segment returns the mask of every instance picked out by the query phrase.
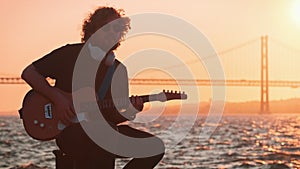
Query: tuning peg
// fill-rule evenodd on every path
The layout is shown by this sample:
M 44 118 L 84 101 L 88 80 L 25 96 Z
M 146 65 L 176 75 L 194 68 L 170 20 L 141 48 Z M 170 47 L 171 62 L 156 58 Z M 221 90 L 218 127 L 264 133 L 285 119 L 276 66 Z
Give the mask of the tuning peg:
M 164 94 L 165 93 L 165 89 L 163 89 Z
M 182 94 L 185 94 L 184 90 Z
M 177 91 L 175 91 L 175 94 L 177 94 Z

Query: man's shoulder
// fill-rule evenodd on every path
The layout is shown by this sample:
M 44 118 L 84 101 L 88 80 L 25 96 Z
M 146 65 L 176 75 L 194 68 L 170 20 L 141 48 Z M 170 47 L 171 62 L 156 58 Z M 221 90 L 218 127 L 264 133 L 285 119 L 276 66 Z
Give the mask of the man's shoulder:
M 80 48 L 81 49 L 84 45 L 84 43 L 74 43 L 70 44 L 67 44 L 61 47 L 62 48 Z
M 72 52 L 80 51 L 82 48 L 84 44 L 82 43 L 75 43 L 73 44 L 67 44 L 59 47 L 52 51 L 52 53 L 55 52 L 62 53 L 63 51 L 63 53 L 67 52 L 71 52 L 74 51 Z
M 119 68 L 120 67 L 126 68 L 126 67 L 120 60 L 116 59 L 115 60 L 116 64 Z

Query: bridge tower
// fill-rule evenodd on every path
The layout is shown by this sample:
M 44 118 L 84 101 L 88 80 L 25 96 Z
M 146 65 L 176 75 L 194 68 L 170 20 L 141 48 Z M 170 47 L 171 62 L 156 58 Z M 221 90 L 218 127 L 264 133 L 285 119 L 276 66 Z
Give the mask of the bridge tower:
M 261 96 L 260 113 L 270 113 L 269 108 L 269 88 L 268 65 L 268 36 L 262 36 L 261 39 Z

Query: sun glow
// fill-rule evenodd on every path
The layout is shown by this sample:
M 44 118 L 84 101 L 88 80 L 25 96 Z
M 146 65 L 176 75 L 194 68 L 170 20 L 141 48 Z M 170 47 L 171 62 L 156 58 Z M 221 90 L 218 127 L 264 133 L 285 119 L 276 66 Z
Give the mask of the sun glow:
M 295 1 L 295 2 L 292 7 L 292 16 L 296 23 L 299 24 L 300 24 L 300 1 Z

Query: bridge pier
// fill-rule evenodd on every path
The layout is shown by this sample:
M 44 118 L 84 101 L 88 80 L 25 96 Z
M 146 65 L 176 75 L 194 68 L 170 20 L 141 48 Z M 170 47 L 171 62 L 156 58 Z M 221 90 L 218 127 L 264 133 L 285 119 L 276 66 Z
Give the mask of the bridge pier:
M 261 98 L 260 113 L 270 113 L 269 104 L 269 87 L 268 68 L 268 36 L 262 36 L 261 39 Z

